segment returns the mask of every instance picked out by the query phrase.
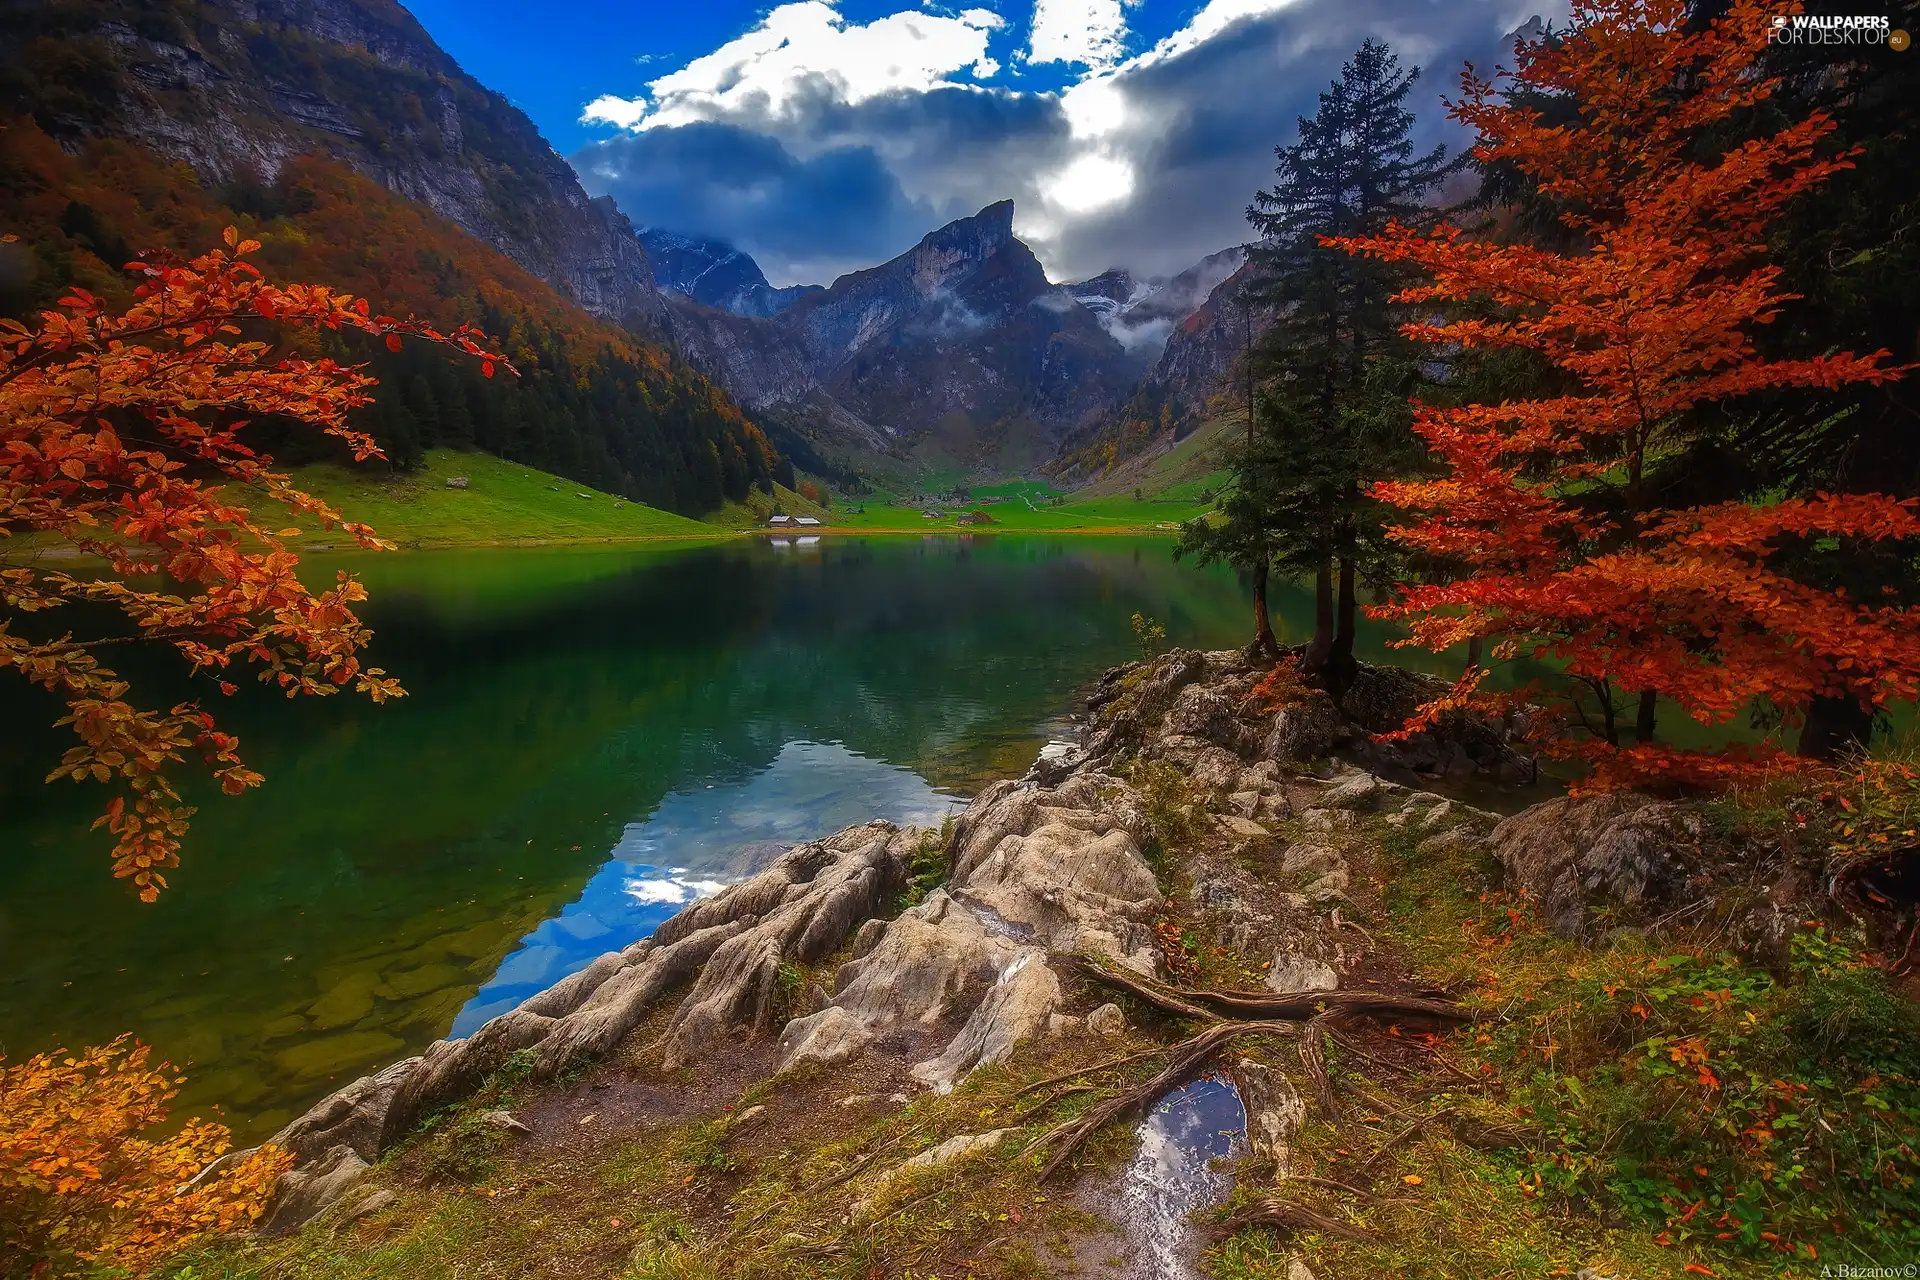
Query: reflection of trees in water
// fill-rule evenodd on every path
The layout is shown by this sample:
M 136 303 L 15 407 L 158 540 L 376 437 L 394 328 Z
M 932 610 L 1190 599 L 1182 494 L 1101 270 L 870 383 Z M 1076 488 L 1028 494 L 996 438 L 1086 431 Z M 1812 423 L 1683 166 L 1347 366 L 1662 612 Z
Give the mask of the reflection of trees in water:
M 290 1041 L 262 1041 L 263 1026 L 304 1009 L 348 973 L 386 969 L 425 935 L 461 930 L 469 951 L 497 953 L 578 890 L 629 821 L 646 817 L 669 790 L 748 778 L 792 739 L 831 740 L 950 785 L 1013 753 L 1087 676 L 1127 655 L 1126 616 L 1141 607 L 1167 618 L 1177 640 L 1229 643 L 1239 610 L 1235 584 L 1173 565 L 1163 549 L 980 538 L 964 552 L 949 542 L 830 542 L 802 557 L 741 544 L 669 555 L 543 552 L 396 556 L 367 562 L 375 661 L 403 679 L 412 696 L 380 709 L 341 700 L 293 705 L 255 688 L 221 709 L 269 783 L 239 800 L 205 797 L 191 834 L 193 861 L 165 902 L 143 908 L 100 872 L 104 856 L 70 790 L 21 785 L 0 826 L 1 1042 L 29 1052 L 47 1037 L 94 1042 L 133 1026 L 170 1054 L 239 1071 L 271 1060 Z M 439 1030 L 422 1024 L 399 1032 L 420 1044 Z M 209 1087 L 233 1088 L 235 1076 L 201 1071 Z

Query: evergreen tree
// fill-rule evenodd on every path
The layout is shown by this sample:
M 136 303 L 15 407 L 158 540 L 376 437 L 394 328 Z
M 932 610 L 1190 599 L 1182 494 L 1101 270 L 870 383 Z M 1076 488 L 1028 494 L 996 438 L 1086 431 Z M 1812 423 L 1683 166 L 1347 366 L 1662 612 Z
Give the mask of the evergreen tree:
M 1420 71 L 1403 68 L 1388 46 L 1368 38 L 1321 97 L 1314 117 L 1299 119 L 1297 142 L 1277 148 L 1276 185 L 1258 193 L 1246 216 L 1263 238 L 1252 253 L 1252 290 L 1276 318 L 1245 357 L 1247 440 L 1229 459 L 1236 480 L 1209 526 L 1190 528 L 1182 547 L 1251 568 L 1259 594 L 1270 566 L 1315 579 L 1317 624 L 1303 664 L 1338 696 L 1352 680 L 1357 612 L 1356 577 L 1384 577 L 1391 562 L 1378 506 L 1367 494 L 1371 482 L 1415 470 L 1423 454 L 1411 434 L 1408 397 L 1421 367 L 1397 328 L 1406 315 L 1390 300 L 1406 278 L 1400 269 L 1325 248 L 1323 237 L 1377 234 L 1393 222 L 1418 226 L 1432 220 L 1424 199 L 1451 169 L 1443 147 L 1417 154 L 1410 136 L 1415 117 L 1405 104 Z

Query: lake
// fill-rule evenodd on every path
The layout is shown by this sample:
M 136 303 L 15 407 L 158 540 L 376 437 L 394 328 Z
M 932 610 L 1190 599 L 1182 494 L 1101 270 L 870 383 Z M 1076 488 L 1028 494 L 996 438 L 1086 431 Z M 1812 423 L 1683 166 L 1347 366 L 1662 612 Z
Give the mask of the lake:
M 950 537 L 841 539 L 782 546 L 759 539 L 685 547 L 447 551 L 312 559 L 318 573 L 350 566 L 370 587 L 371 660 L 402 679 L 410 696 L 380 708 L 350 696 L 290 702 L 258 687 L 214 704 L 267 784 L 237 799 L 187 789 L 200 808 L 169 891 L 148 906 L 109 876 L 106 840 L 86 828 L 105 796 L 95 787 L 40 782 L 65 746 L 54 701 L 8 675 L 0 701 L 0 1043 L 10 1058 L 133 1032 L 188 1071 L 182 1107 L 222 1106 L 241 1140 L 260 1139 L 327 1091 L 451 1032 L 463 1033 L 600 954 L 638 938 L 685 903 L 750 873 L 784 846 L 875 817 L 935 825 L 988 779 L 1025 770 L 1088 679 L 1135 654 L 1128 618 L 1138 610 L 1164 622 L 1170 643 L 1224 648 L 1246 639 L 1247 593 L 1230 572 L 1174 564 L 1164 539 Z M 126 663 L 147 706 L 191 695 L 161 654 Z M 1312 615 L 1305 592 L 1276 592 L 1276 622 L 1300 628 Z M 1362 656 L 1385 657 L 1380 635 L 1369 632 Z

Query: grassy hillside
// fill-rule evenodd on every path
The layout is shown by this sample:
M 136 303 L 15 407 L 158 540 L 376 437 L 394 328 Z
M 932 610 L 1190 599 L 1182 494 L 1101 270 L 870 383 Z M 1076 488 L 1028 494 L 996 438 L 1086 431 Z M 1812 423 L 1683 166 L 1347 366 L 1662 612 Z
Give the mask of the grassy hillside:
M 1178 443 L 1124 460 L 1077 492 L 1090 497 L 1131 495 L 1136 488 L 1146 497 L 1201 503 L 1201 493 L 1217 491 L 1228 479 L 1219 461 L 1220 447 L 1241 425 L 1223 419 L 1210 421 Z
M 723 529 L 734 530 L 757 529 L 765 526 L 768 517 L 776 513 L 794 516 L 807 515 L 833 522 L 834 513 L 776 482 L 771 497 L 756 490 L 751 492 L 743 502 L 727 502 L 721 509 L 704 517 L 703 523 Z
M 292 469 L 295 483 L 334 506 L 350 519 L 368 524 L 388 539 L 409 547 L 465 545 L 550 540 L 655 539 L 718 536 L 714 526 L 632 502 L 489 454 L 438 449 L 428 451 L 422 467 L 406 472 L 384 472 L 323 463 Z M 351 544 L 310 521 L 295 519 L 288 525 L 306 530 L 298 545 L 308 549 Z M 466 489 L 447 488 L 447 479 L 464 476 L 470 483 Z

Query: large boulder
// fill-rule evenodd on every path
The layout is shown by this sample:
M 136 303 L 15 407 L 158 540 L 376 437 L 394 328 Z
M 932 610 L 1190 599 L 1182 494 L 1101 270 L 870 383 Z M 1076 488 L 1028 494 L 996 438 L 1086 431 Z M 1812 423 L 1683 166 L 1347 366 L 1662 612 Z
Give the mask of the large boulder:
M 1238 718 L 1236 703 L 1210 687 L 1193 683 L 1180 691 L 1162 722 L 1162 730 L 1166 733 L 1200 738 L 1236 753 L 1242 750 L 1246 730 Z
M 1352 736 L 1351 728 L 1342 712 L 1326 694 L 1315 691 L 1311 696 L 1278 710 L 1269 723 L 1261 742 L 1260 755 L 1269 760 L 1303 762 L 1324 757 Z
M 1681 902 L 1699 862 L 1703 828 L 1698 815 L 1681 806 L 1633 794 L 1611 793 L 1551 800 L 1502 820 L 1487 840 L 1513 887 L 1532 900 L 1548 927 L 1565 937 L 1585 937 L 1591 933 L 1594 908 L 1607 907 L 1614 924 L 1642 919 Z

